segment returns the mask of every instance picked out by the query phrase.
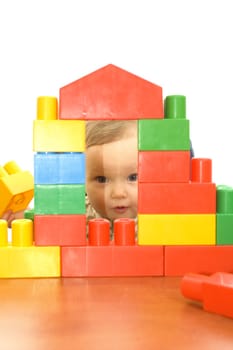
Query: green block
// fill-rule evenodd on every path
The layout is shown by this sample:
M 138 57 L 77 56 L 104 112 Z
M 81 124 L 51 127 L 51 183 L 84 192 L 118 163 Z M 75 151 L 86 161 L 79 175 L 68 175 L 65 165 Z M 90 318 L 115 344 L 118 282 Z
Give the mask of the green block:
M 85 214 L 86 211 L 85 206 L 85 186 L 86 185 L 81 184 L 70 185 L 35 185 L 34 192 L 34 208 L 35 214 Z
M 216 229 L 217 235 L 216 244 L 219 245 L 232 245 L 233 243 L 233 214 L 216 214 Z
M 175 119 L 186 119 L 186 97 L 182 95 L 170 95 L 165 98 L 164 105 L 164 118 Z
M 233 188 L 229 186 L 225 185 L 219 185 L 217 186 L 216 199 L 216 209 L 217 213 L 233 214 Z
M 183 119 L 144 119 L 138 121 L 138 147 L 139 151 L 162 150 L 190 150 L 189 124 L 189 120 Z

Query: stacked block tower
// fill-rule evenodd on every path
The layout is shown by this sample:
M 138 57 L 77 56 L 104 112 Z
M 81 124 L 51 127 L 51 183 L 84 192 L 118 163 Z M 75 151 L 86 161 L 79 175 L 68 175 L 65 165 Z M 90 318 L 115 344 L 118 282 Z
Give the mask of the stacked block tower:
M 212 181 L 212 159 L 190 158 L 190 123 L 186 116 L 186 96 L 179 95 L 167 96 L 163 101 L 162 88 L 120 68 L 110 64 L 65 86 L 60 89 L 59 101 L 54 97 L 38 97 L 37 119 L 34 123 L 33 139 L 34 161 L 34 217 L 33 240 L 30 244 L 36 252 L 43 248 L 43 257 L 34 266 L 31 261 L 31 276 L 36 277 L 58 276 L 69 277 L 92 276 L 179 276 L 189 272 L 211 274 L 217 271 L 233 272 L 233 189 L 228 186 L 217 186 Z M 85 120 L 127 120 L 132 119 L 138 121 L 138 233 L 135 239 L 135 222 L 130 219 L 119 219 L 114 222 L 113 240 L 110 241 L 110 223 L 104 219 L 95 219 L 90 222 L 87 230 L 85 207 Z M 25 264 L 21 271 L 0 273 L 0 277 L 31 277 Z M 37 269 L 38 263 L 43 268 Z M 16 222 L 21 228 L 22 223 Z

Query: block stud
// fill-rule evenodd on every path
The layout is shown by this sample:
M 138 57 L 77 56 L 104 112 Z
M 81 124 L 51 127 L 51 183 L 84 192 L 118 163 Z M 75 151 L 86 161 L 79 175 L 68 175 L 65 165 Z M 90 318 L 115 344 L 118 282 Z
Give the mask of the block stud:
M 127 246 L 136 244 L 135 243 L 135 223 L 134 219 L 126 218 L 119 218 L 121 219 L 116 219 L 114 222 L 114 240 L 116 245 Z
M 18 164 L 14 161 L 11 161 L 7 163 L 4 166 L 4 168 L 9 175 L 15 174 L 21 172 L 21 169 Z
M 89 241 L 89 245 L 94 246 L 105 246 L 109 245 L 110 241 L 110 223 L 108 220 L 101 218 L 96 218 L 98 219 L 93 219 L 89 221 L 88 225 L 88 229 L 89 237 L 88 235 Z
M 224 185 L 220 185 L 218 186 L 217 187 L 217 195 L 216 199 L 217 213 L 233 214 L 233 188 Z
M 12 245 L 16 247 L 28 247 L 33 245 L 33 224 L 32 220 L 28 219 L 17 219 L 12 222 Z
M 164 112 L 165 118 L 170 119 L 186 119 L 186 97 L 182 95 L 170 95 L 165 98 L 164 107 Z
M 58 116 L 58 102 L 56 97 L 45 96 L 41 96 L 37 98 L 37 120 L 56 120 Z
M 8 230 L 7 221 L 2 219 L 0 219 L 0 247 L 3 247 L 8 245 Z
M 192 168 L 191 175 L 191 180 L 192 182 L 205 183 L 211 183 L 212 181 L 212 161 L 211 159 L 203 158 L 192 158 L 191 163 L 191 170 Z

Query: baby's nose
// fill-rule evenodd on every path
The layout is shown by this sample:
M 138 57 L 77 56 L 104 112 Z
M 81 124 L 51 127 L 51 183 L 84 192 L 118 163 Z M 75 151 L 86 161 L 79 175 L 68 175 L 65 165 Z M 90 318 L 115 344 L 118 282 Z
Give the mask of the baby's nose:
M 112 198 L 122 198 L 126 197 L 127 193 L 126 189 L 124 185 L 125 184 L 119 183 L 115 183 L 112 187 L 111 194 Z

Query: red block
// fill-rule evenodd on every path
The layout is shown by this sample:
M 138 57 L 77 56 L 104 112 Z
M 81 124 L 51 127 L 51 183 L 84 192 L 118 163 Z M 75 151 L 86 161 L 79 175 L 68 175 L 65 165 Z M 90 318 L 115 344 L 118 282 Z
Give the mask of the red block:
M 86 254 L 87 276 L 94 277 L 100 277 L 98 276 L 105 277 L 112 276 L 112 269 L 113 265 L 112 262 L 112 246 L 110 245 L 108 246 L 97 247 L 95 246 L 90 246 L 86 247 Z
M 125 120 L 129 119 L 158 118 L 163 118 L 163 105 L 162 88 L 150 82 L 124 70 L 111 64 L 109 64 L 61 88 L 59 102 L 60 111 L 59 116 L 60 119 L 87 119 L 96 120 L 103 119 L 107 120 L 120 119 Z
M 138 181 L 141 182 L 188 182 L 190 179 L 190 151 L 142 151 L 137 155 L 139 156 L 138 163 Z
M 75 246 L 77 247 L 61 247 L 61 276 L 64 277 L 80 277 L 87 276 L 86 252 L 86 247 L 79 247 Z
M 165 276 L 182 276 L 187 273 L 209 274 L 209 275 L 219 271 L 229 272 L 233 272 L 233 246 L 165 246 L 165 268 L 164 272 Z
M 215 313 L 225 316 L 233 318 L 233 275 L 228 273 L 218 272 L 211 276 L 207 276 L 195 274 L 188 274 L 183 277 L 181 284 L 181 290 L 182 294 L 186 297 L 194 300 L 203 302 L 204 310 Z
M 113 246 L 113 276 L 163 276 L 164 272 L 164 248 L 161 246 Z
M 61 247 L 61 275 L 64 277 L 100 277 L 98 276 L 105 277 L 112 276 L 112 246 L 111 245 L 107 246 L 97 246 L 75 247 Z
M 35 245 L 40 246 L 81 246 L 86 245 L 86 215 L 34 215 L 34 233 Z
M 64 247 L 61 248 L 61 273 L 63 277 L 103 277 L 126 276 L 163 276 L 163 246 L 118 246 L 110 245 L 108 246 Z
M 212 183 L 139 183 L 138 190 L 138 213 L 143 214 L 211 214 L 216 213 L 216 185 Z

